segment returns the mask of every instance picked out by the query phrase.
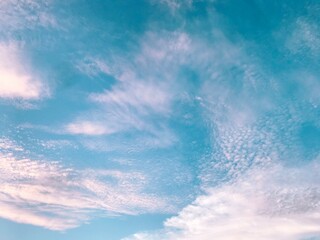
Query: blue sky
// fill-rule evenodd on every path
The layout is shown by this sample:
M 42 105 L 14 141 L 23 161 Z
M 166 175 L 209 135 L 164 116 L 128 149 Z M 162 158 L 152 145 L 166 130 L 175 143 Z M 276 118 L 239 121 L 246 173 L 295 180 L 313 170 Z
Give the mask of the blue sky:
M 320 68 L 320 5 L 317 1 L 205 0 L 160 0 L 112 1 L 0 0 L 0 231 L 2 240 L 72 239 L 119 240 L 173 240 L 250 239 L 311 240 L 320 239 Z

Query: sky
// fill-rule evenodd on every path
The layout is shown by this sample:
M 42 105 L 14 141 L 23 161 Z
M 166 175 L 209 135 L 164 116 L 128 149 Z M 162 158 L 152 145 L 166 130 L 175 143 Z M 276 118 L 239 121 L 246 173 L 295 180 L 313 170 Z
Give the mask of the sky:
M 227 240 L 320 240 L 320 2 L 311 0 L 241 0 L 237 1 L 225 0 L 71 0 L 67 1 L 47 0 L 0 0 L 0 231 L 2 240 Z

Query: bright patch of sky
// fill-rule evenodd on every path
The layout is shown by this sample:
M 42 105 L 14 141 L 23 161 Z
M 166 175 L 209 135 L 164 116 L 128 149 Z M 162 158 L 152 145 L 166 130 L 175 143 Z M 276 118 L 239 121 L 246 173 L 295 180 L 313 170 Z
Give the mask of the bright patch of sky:
M 73 239 L 118 240 L 191 240 L 266 239 L 295 240 L 320 239 L 320 23 L 320 4 L 315 1 L 201 0 L 73 1 L 0 0 L 0 224 L 1 240 Z

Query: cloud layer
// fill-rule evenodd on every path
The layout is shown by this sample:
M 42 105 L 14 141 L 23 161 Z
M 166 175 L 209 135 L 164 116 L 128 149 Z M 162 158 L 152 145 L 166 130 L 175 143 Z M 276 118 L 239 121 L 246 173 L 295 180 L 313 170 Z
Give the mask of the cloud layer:
M 165 223 L 165 229 L 156 233 L 145 233 L 137 234 L 128 239 L 183 239 L 194 240 L 201 239 L 206 240 L 213 239 L 222 240 L 241 239 L 245 240 L 262 239 L 272 239 L 291 240 L 304 239 L 319 236 L 320 232 L 319 226 L 320 220 L 320 190 L 318 185 L 319 179 L 319 166 L 316 162 L 300 169 L 287 169 L 280 166 L 271 165 L 265 168 L 252 169 L 246 174 L 234 181 L 216 188 L 207 189 L 207 193 L 199 197 L 191 204 L 183 209 L 178 216 L 168 219 Z
M 0 196 L 0 202 L 1 210 L 0 217 L 22 223 L 26 223 L 44 227 L 53 230 L 63 230 L 76 227 L 88 221 L 94 216 L 112 216 L 122 214 L 127 214 L 132 215 L 150 212 L 170 211 L 170 207 L 166 201 L 153 195 L 144 193 L 144 186 L 147 180 L 145 176 L 138 172 L 123 172 L 115 170 L 91 169 L 80 169 L 68 168 L 57 162 L 34 160 L 24 157 L 27 153 L 24 149 L 9 139 L 2 138 L 0 142 L 1 153 L 0 156 L 0 181 L 1 185 Z

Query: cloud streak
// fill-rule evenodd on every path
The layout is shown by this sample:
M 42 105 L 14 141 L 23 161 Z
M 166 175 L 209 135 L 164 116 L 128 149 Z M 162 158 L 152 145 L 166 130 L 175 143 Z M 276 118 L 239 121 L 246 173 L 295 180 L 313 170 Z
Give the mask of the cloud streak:
M 181 98 L 182 92 L 179 90 L 175 80 L 179 71 L 180 64 L 185 61 L 185 55 L 189 52 L 190 40 L 187 34 L 180 32 L 157 34 L 159 33 L 148 32 L 143 36 L 139 45 L 139 49 L 130 54 L 132 60 L 128 61 L 126 56 L 113 56 L 105 59 L 105 56 L 88 57 L 76 64 L 76 68 L 82 73 L 90 77 L 100 74 L 111 77 L 117 81 L 115 83 L 99 92 L 89 92 L 87 101 L 94 104 L 91 110 L 79 114 L 75 119 L 64 126 L 65 133 L 76 135 L 89 136 L 102 136 L 120 139 L 122 135 L 129 133 L 134 136 L 134 142 L 139 145 L 136 149 L 140 147 L 139 143 L 145 142 L 146 147 L 167 147 L 175 143 L 177 138 L 172 130 L 168 127 L 167 123 L 174 114 L 173 111 L 175 102 Z M 103 151 L 110 149 L 119 149 L 119 146 L 107 138 L 103 144 L 98 141 L 94 145 L 94 141 L 82 141 L 91 149 L 99 149 Z M 127 139 L 120 142 L 127 142 Z M 101 145 L 105 145 L 104 150 Z
M 68 168 L 57 162 L 43 161 L 30 159 L 24 156 L 26 151 L 8 139 L 2 139 L 0 146 L 2 150 L 0 156 L 0 181 L 1 185 L 0 196 L 0 204 L 1 208 L 0 217 L 17 222 L 30 224 L 44 227 L 53 230 L 58 230 L 60 231 L 76 227 L 87 222 L 94 216 L 102 216 L 107 215 L 112 216 L 124 214 L 133 215 L 150 212 L 162 212 L 170 211 L 170 207 L 165 199 L 160 198 L 154 195 L 144 193 L 144 187 L 148 181 L 144 175 L 138 172 L 123 172 L 115 170 L 91 169 L 81 169 Z
M 15 31 L 20 31 L 26 29 L 30 29 L 41 26 L 44 27 L 57 27 L 57 21 L 55 17 L 50 13 L 50 5 L 53 1 L 44 1 L 40 2 L 31 0 L 4 0 L 0 2 L 0 18 L 2 27 L 1 31 L 4 34 L 9 34 Z M 16 14 L 11 14 L 14 12 Z

